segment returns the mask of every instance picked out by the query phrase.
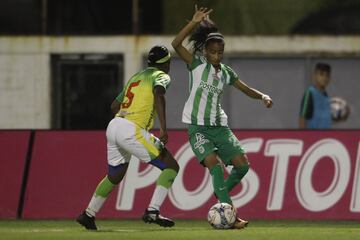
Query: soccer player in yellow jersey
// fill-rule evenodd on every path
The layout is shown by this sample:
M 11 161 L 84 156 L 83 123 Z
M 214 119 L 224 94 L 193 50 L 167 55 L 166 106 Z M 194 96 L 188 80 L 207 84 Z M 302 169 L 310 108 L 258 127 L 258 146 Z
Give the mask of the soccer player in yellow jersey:
M 170 219 L 160 215 L 160 207 L 167 196 L 168 190 L 171 186 L 179 170 L 179 166 L 171 154 L 164 146 L 168 140 L 165 112 L 165 94 L 170 82 L 170 78 L 168 74 L 170 67 L 170 54 L 165 46 L 155 46 L 150 51 L 148 55 L 148 67 L 134 75 L 128 82 L 122 91 L 112 103 L 111 108 L 116 117 L 110 121 L 106 131 L 108 170 L 107 174 L 98 185 L 92 197 L 88 206 L 84 212 L 80 214 L 76 220 L 87 229 L 92 230 L 97 230 L 95 219 L 96 214 L 101 208 L 103 204 L 115 186 L 121 182 L 126 172 L 130 159 L 132 155 L 145 162 L 153 165 L 157 167 L 162 171 L 156 183 L 156 187 L 150 203 L 143 216 L 143 221 L 150 223 L 155 223 L 164 227 L 170 227 L 174 226 L 174 222 Z M 148 132 L 153 126 L 155 114 L 158 115 L 160 126 L 160 135 L 158 138 Z

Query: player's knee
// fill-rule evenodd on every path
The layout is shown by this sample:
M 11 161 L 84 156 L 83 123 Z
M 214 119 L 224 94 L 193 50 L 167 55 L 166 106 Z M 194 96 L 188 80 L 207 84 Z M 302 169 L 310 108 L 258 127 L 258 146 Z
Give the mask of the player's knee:
M 248 155 L 244 154 L 240 156 L 240 164 L 243 166 L 249 165 L 249 161 L 247 156 Z
M 167 169 L 171 169 L 178 173 L 179 169 L 179 166 L 177 162 L 170 152 L 165 148 L 157 159 L 151 161 L 150 164 L 151 164 L 157 167 L 161 170 Z
M 112 184 L 117 185 L 121 182 L 123 178 L 126 173 L 128 165 L 126 162 L 125 164 L 121 164 L 117 166 L 113 166 L 109 165 L 108 172 L 107 176 L 109 180 Z
M 166 155 L 165 160 L 166 164 L 167 162 L 168 168 L 172 169 L 177 172 L 179 171 L 179 167 L 178 163 L 172 155 L 167 149 L 166 151 Z
M 249 163 L 248 157 L 244 154 L 242 155 L 238 155 L 233 158 L 231 162 L 234 167 L 243 167 L 251 165 Z
M 239 165 L 241 166 L 239 167 L 249 167 L 250 165 L 249 161 L 248 160 L 248 159 L 241 161 Z
M 108 175 L 108 178 L 111 183 L 115 185 L 117 185 L 121 182 L 122 178 L 121 180 L 119 177 Z
M 177 174 L 178 173 L 180 168 L 178 163 L 171 155 L 167 160 L 166 168 L 162 169 L 162 170 L 166 169 L 170 169 L 174 170 Z
M 211 154 L 206 157 L 205 158 L 203 162 L 206 167 L 210 170 L 214 167 L 219 164 L 219 162 L 217 158 L 217 155 L 213 153 L 214 154 Z

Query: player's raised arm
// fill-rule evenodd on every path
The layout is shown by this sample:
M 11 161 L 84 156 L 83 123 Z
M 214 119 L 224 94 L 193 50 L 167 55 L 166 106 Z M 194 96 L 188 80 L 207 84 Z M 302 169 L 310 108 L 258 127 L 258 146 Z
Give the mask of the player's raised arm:
M 273 102 L 271 98 L 267 95 L 255 89 L 250 87 L 247 85 L 242 81 L 238 79 L 233 83 L 234 87 L 238 89 L 244 93 L 251 98 L 260 99 L 262 100 L 266 107 L 270 108 L 273 104 Z
M 202 21 L 207 18 L 212 11 L 212 9 L 209 10 L 206 8 L 201 7 L 199 10 L 195 4 L 195 12 L 191 21 L 180 31 L 172 42 L 172 45 L 175 50 L 182 59 L 189 65 L 191 64 L 192 60 L 192 55 L 182 44 L 184 40 L 198 24 Z

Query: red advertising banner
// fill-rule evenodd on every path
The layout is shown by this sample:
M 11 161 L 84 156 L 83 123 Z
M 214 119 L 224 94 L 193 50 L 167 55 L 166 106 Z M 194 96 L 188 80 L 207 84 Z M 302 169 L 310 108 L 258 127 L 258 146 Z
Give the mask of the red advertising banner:
M 35 137 L 31 163 L 24 203 L 23 218 L 74 218 L 84 207 L 91 196 L 98 182 L 106 172 L 107 167 L 106 162 L 106 143 L 105 132 L 101 131 L 37 131 Z M 105 214 L 116 212 L 114 208 L 114 204 L 108 204 L 111 205 L 104 209 Z
M 360 131 L 234 131 L 246 151 L 251 163 L 251 169 L 239 185 L 230 193 L 241 217 L 249 219 L 360 219 Z M 104 132 L 45 132 L 37 132 L 24 207 L 24 218 L 73 218 L 86 207 L 98 182 L 106 174 L 106 144 Z M 178 161 L 181 169 L 177 178 L 162 208 L 163 214 L 178 219 L 205 219 L 209 207 L 215 203 L 209 173 L 197 161 L 187 140 L 186 131 L 170 131 L 168 147 Z M 126 179 L 113 191 L 97 218 L 139 218 L 149 203 L 155 183 L 160 171 L 133 158 L 129 166 Z
M 19 201 L 24 170 L 30 135 L 30 131 L 1 131 L 0 134 L 0 218 L 16 218 Z

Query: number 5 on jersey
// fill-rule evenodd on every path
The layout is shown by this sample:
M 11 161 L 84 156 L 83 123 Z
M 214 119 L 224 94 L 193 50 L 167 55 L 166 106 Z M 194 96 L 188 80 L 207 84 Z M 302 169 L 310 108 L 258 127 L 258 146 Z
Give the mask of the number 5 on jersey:
M 128 98 L 128 102 L 122 103 L 121 107 L 124 108 L 129 108 L 132 103 L 134 96 L 135 96 L 133 92 L 131 92 L 132 88 L 136 87 L 140 84 L 141 80 L 134 82 L 130 84 L 127 91 L 125 96 Z

